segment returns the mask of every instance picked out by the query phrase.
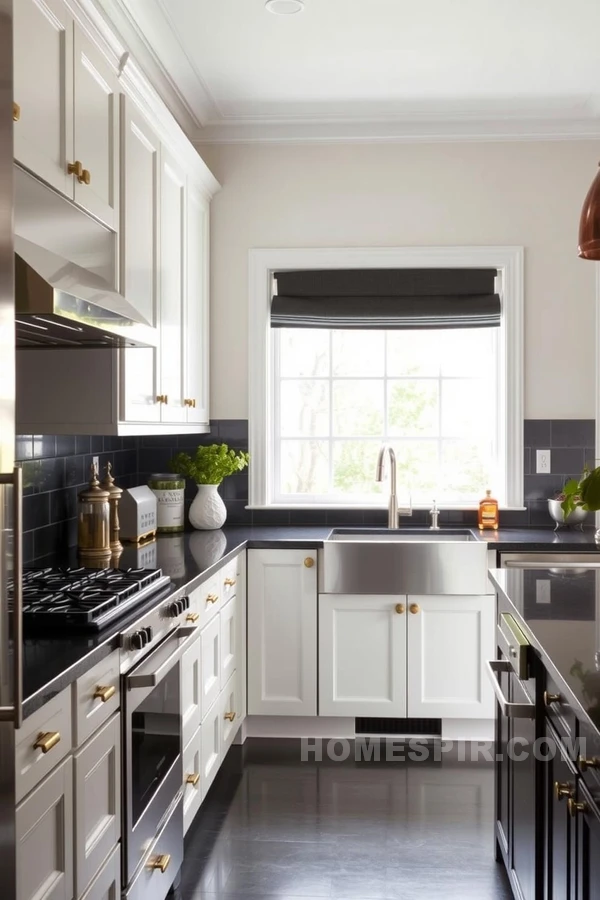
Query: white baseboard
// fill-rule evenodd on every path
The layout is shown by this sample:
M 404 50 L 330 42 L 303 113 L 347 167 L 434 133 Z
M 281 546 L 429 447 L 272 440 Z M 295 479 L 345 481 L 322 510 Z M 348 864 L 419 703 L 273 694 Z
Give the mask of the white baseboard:
M 356 736 L 354 718 L 335 717 L 255 716 L 248 716 L 243 722 L 234 743 L 243 743 L 248 738 L 352 738 Z M 469 719 L 442 719 L 442 739 L 454 741 L 491 741 L 494 737 L 494 719 L 479 720 Z M 388 735 L 381 738 L 402 739 L 403 735 Z M 412 734 L 408 737 L 418 737 Z
M 452 741 L 494 741 L 494 719 L 442 719 L 442 739 Z

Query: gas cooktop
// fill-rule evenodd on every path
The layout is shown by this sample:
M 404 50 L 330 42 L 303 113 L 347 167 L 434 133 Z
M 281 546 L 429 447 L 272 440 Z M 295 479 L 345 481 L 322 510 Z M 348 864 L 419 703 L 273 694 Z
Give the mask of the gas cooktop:
M 159 569 L 117 569 L 65 568 L 26 569 L 23 574 L 23 625 L 26 630 L 37 630 L 42 629 L 55 631 L 76 630 L 98 631 L 167 587 L 171 580 Z

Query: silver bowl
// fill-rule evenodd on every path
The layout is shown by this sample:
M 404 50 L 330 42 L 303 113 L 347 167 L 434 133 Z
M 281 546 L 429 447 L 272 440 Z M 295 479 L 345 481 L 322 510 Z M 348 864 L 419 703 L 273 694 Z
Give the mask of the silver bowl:
M 561 505 L 562 501 L 554 499 L 548 499 L 548 510 L 551 517 L 557 524 L 557 528 L 562 525 L 573 526 L 582 526 L 587 516 L 588 511 L 581 508 L 577 507 L 565 518 L 564 512 Z

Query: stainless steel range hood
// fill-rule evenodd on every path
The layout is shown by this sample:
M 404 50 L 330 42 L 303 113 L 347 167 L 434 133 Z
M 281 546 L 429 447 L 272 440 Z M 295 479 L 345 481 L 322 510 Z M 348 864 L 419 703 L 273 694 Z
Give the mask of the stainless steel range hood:
M 91 348 L 140 347 L 157 346 L 157 332 L 122 295 L 115 291 L 111 283 L 115 267 L 116 236 L 65 199 L 20 169 L 15 168 L 15 249 L 16 341 L 19 348 L 58 347 Z

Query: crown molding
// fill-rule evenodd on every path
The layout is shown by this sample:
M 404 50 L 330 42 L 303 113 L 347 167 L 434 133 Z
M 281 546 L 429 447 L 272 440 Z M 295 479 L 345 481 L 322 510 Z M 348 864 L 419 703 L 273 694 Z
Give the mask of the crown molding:
M 341 122 L 266 122 L 232 121 L 209 124 L 189 136 L 196 146 L 212 144 L 265 143 L 303 144 L 310 143 L 429 143 L 476 142 L 563 141 L 600 140 L 600 117 L 579 120 L 567 119 L 525 120 L 521 119 L 428 121 L 422 120 L 415 121 Z

